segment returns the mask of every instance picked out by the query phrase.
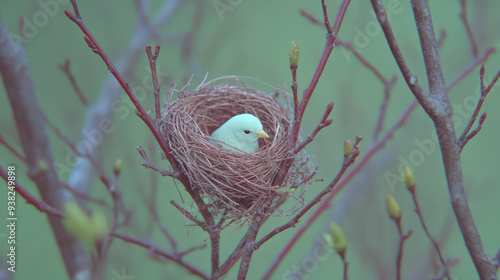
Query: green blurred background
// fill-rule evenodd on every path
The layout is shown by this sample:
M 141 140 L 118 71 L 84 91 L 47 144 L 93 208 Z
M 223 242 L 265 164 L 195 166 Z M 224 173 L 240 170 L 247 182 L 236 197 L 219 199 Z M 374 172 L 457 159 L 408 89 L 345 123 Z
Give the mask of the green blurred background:
M 386 214 L 385 196 L 390 193 L 398 200 L 403 211 L 403 228 L 414 232 L 407 244 L 403 261 L 404 279 L 429 279 L 434 273 L 428 262 L 433 262 L 431 244 L 418 223 L 409 194 L 402 183 L 387 181 L 392 176 L 398 176 L 401 164 L 407 161 L 412 165 L 417 182 L 420 203 L 431 233 L 439 238 L 445 258 L 461 257 L 460 262 L 451 269 L 454 279 L 478 279 L 451 210 L 440 152 L 432 141 L 433 124 L 422 109 L 417 108 L 406 123 L 341 192 L 331 210 L 321 216 L 298 242 L 276 271 L 272 279 L 342 279 L 341 259 L 335 254 L 321 260 L 314 259 L 314 250 L 318 245 L 317 238 L 326 231 L 331 220 L 336 220 L 344 230 L 348 240 L 347 258 L 350 263 L 349 279 L 393 279 L 398 236 L 395 226 Z M 291 83 L 288 61 L 288 48 L 293 39 L 301 47 L 298 74 L 299 93 L 305 89 L 315 69 L 325 43 L 325 28 L 314 24 L 299 14 L 299 7 L 322 19 L 321 1 L 216 1 L 181 1 L 172 18 L 161 29 L 163 40 L 150 39 L 149 44 L 162 44 L 157 69 L 167 77 L 161 83 L 163 93 L 173 81 L 180 88 L 192 73 L 191 89 L 200 84 L 207 71 L 209 79 L 225 75 L 239 75 L 242 81 L 267 92 Z M 69 1 L 1 1 L 0 15 L 12 34 L 19 35 L 19 18 L 24 16 L 36 29 L 25 45 L 39 105 L 51 121 L 73 141 L 78 142 L 86 111 L 57 65 L 70 58 L 72 73 L 91 104 L 96 101 L 108 72 L 102 61 L 87 46 L 80 31 L 62 12 L 70 7 Z M 303 135 L 314 128 L 329 101 L 334 100 L 333 125 L 322 131 L 308 149 L 319 169 L 316 179 L 324 179 L 309 186 L 306 199 L 312 198 L 334 177 L 341 165 L 344 140 L 362 136 L 360 159 L 369 148 L 383 95 L 383 84 L 346 49 L 339 47 L 334 50 L 305 114 Z M 123 159 L 123 168 L 118 184 L 126 203 L 134 212 L 131 228 L 121 229 L 169 251 L 169 244 L 152 221 L 143 201 L 154 184 L 160 184 L 157 199 L 161 220 L 174 235 L 181 250 L 205 243 L 207 236 L 201 229 L 193 226 L 168 202 L 173 199 L 191 209 L 191 201 L 181 186 L 140 166 L 141 159 L 134 147 L 142 145 L 161 167 L 167 168 L 166 162 L 159 162 L 159 151 L 145 125 L 133 112 L 132 106 L 122 93 L 121 110 L 113 120 L 114 130 L 104 137 L 98 160 L 110 175 L 116 159 Z M 500 113 L 496 109 L 500 101 L 496 86 L 482 108 L 489 113 L 482 131 L 467 145 L 462 155 L 464 178 L 471 208 L 486 249 L 492 255 L 500 248 L 499 204 L 500 190 L 494 171 L 500 166 L 498 145 Z M 393 125 L 413 99 L 397 68 L 368 1 L 352 1 L 339 34 L 340 39 L 351 42 L 388 79 L 396 75 L 397 81 L 390 100 L 383 132 Z M 17 261 L 15 279 L 67 279 L 47 218 L 18 196 Z M 113 61 L 118 60 L 130 43 L 138 22 L 134 1 L 104 0 L 79 1 L 81 14 L 93 34 Z M 112 245 L 105 279 L 195 279 L 187 271 L 171 262 L 159 262 L 150 258 L 146 250 L 116 239 Z M 433 1 L 431 8 L 436 32 L 444 28 L 447 35 L 440 52 L 446 81 L 450 82 L 470 64 L 473 58 L 463 24 L 459 17 L 460 1 Z M 409 1 L 383 1 L 392 14 L 390 20 L 405 58 L 422 86 L 427 89 L 424 67 L 413 17 Z M 470 1 L 467 11 L 481 54 L 489 47 L 499 43 L 498 22 L 499 1 Z M 455 114 L 457 133 L 461 133 L 475 105 L 479 67 L 449 92 L 452 106 L 463 106 L 465 115 Z M 247 279 L 259 279 L 296 230 L 290 229 L 270 240 L 255 253 Z M 17 149 L 22 150 L 6 94 L 0 87 L 0 134 Z M 0 146 L 0 164 L 4 167 L 13 164 L 17 166 L 18 182 L 38 197 L 38 191 L 26 174 L 26 167 L 4 148 Z M 246 231 L 232 226 L 221 233 L 221 262 L 231 252 Z M 140 52 L 134 77 L 128 81 L 132 87 L 149 84 L 150 76 L 145 52 Z M 190 30 L 195 16 L 201 21 L 193 37 L 192 53 L 188 60 L 182 60 L 181 36 Z M 55 160 L 64 164 L 71 153 L 64 143 L 51 131 L 47 129 Z M 186 255 L 186 260 L 208 273 L 210 269 L 209 250 L 205 249 Z M 494 53 L 485 65 L 487 83 L 500 67 L 500 54 Z M 108 192 L 95 175 L 90 194 L 111 202 Z M 260 231 L 263 235 L 290 218 L 270 218 Z M 0 228 L 0 259 L 5 260 L 7 228 Z M 0 219 L 5 222 L 7 213 L 5 189 L 0 196 Z M 331 22 L 335 17 L 340 1 L 327 1 Z M 147 13 L 151 19 L 164 2 L 153 0 Z M 147 110 L 154 110 L 151 93 L 142 102 Z M 238 263 L 225 279 L 236 279 Z M 50 13 L 42 8 L 49 2 L 54 4 Z M 61 177 L 66 181 L 70 173 L 61 171 Z M 424 149 L 419 143 L 427 143 Z

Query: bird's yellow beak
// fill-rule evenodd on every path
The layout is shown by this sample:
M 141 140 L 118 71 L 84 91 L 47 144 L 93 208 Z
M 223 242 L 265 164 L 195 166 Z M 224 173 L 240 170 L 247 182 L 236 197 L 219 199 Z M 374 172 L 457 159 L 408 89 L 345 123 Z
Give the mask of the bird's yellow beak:
M 270 138 L 266 132 L 261 129 L 255 136 L 255 137 L 260 138 Z

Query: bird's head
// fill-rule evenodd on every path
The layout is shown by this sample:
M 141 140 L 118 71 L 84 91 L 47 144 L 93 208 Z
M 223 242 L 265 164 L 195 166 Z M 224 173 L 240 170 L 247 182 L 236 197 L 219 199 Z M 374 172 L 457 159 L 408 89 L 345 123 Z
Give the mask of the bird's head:
M 239 142 L 244 143 L 255 143 L 260 138 L 269 138 L 268 134 L 263 130 L 263 126 L 258 118 L 250 114 L 242 114 L 234 117 L 229 120 L 227 124 L 234 136 Z

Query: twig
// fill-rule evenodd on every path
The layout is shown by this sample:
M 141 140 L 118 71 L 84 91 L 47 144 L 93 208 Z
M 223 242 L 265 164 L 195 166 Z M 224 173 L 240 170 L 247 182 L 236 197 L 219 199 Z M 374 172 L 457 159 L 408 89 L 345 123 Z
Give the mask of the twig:
M 150 66 L 152 77 L 154 89 L 155 108 L 156 116 L 156 121 L 160 120 L 161 116 L 160 98 L 159 96 L 160 90 L 160 86 L 158 82 L 158 78 L 156 70 L 156 61 L 158 57 L 160 49 L 160 45 L 158 43 L 155 48 L 155 52 L 156 53 L 152 54 L 151 47 L 150 45 L 146 46 L 146 51 L 150 64 Z
M 144 161 L 144 162 L 140 164 L 145 167 L 153 170 L 159 173 L 163 176 L 167 176 L 177 179 L 179 178 L 178 173 L 179 172 L 174 172 L 166 170 L 159 168 L 150 162 L 148 158 L 144 149 L 140 146 L 136 147 L 136 148 L 140 154 Z
M 309 85 L 303 94 L 298 110 L 300 119 L 302 119 L 303 114 L 319 80 L 322 74 L 331 53 L 334 47 L 334 43 L 337 37 L 339 30 L 348 7 L 350 3 L 350 0 L 344 0 L 341 5 L 334 23 L 333 26 L 330 26 L 326 7 L 324 0 L 322 0 L 322 4 L 324 17 L 324 23 L 327 29 L 327 41 L 323 52 L 315 72 Z M 300 122 L 298 125 L 300 126 Z
M 461 0 L 460 3 L 461 7 L 460 16 L 463 22 L 468 36 L 470 41 L 472 54 L 473 54 L 474 58 L 477 58 L 479 52 L 477 43 L 475 39 L 471 28 L 466 14 L 466 4 L 467 0 Z
M 327 194 L 331 194 L 335 189 L 335 188 L 344 174 L 348 167 L 352 165 L 359 154 L 359 150 L 357 147 L 357 145 L 361 139 L 357 140 L 353 148 L 353 153 L 344 157 L 343 163 L 341 169 L 333 180 L 313 199 L 308 203 L 289 221 L 283 225 L 276 228 L 274 230 L 263 237 L 257 242 L 254 244 L 255 250 L 257 249 L 264 243 L 279 233 L 287 229 L 295 226 L 299 221 L 313 206 L 321 201 Z M 288 250 L 286 252 L 282 252 L 275 261 L 270 268 L 263 277 L 263 279 L 270 279 L 280 261 L 281 261 Z
M 349 263 L 347 261 L 345 254 L 346 254 L 346 250 L 342 250 L 342 251 L 338 253 L 342 260 L 343 264 L 343 280 L 348 280 L 348 271 Z
M 378 20 L 383 30 L 392 53 L 408 86 L 414 94 L 417 99 L 424 109 L 429 114 L 434 114 L 430 111 L 427 111 L 430 106 L 430 102 L 425 99 L 426 94 L 425 93 L 418 83 L 418 78 L 412 73 L 408 67 L 404 58 L 400 50 L 389 22 L 387 13 L 381 1 L 377 0 L 371 0 L 371 2 Z
M 403 232 L 401 222 L 401 217 L 398 218 L 393 220 L 395 223 L 397 227 L 400 239 L 398 249 L 396 261 L 396 273 L 397 277 L 396 278 L 397 280 L 401 280 L 402 263 L 404 248 L 404 244 L 409 237 L 411 236 L 412 232 L 410 229 L 406 234 L 403 234 Z
M 376 76 L 385 86 L 387 86 L 391 83 L 392 79 L 395 79 L 395 76 L 390 80 L 384 77 L 377 68 L 361 55 L 361 54 L 357 49 L 353 47 L 352 43 L 340 40 L 337 40 L 336 43 L 337 45 L 342 46 L 350 50 L 358 60 Z
M 423 229 L 425 233 L 432 243 L 435 249 L 440 262 L 442 266 L 444 271 L 443 272 L 447 279 L 451 280 L 450 274 L 449 273 L 449 269 L 445 260 L 443 256 L 439 245 L 435 238 L 431 235 L 424 220 L 423 215 L 420 208 L 416 194 L 416 187 L 414 186 L 408 188 L 412 196 L 413 201 L 415 206 L 415 209 L 414 209 L 418 216 Z
M 438 48 L 441 48 L 444 42 L 447 37 L 447 33 L 445 29 L 444 28 L 440 30 L 440 32 L 437 43 L 438 44 Z
M 344 41 L 337 39 L 335 42 L 336 45 L 342 46 L 350 50 L 360 62 L 372 72 L 384 85 L 384 98 L 380 108 L 380 111 L 376 126 L 374 131 L 373 136 L 374 141 L 378 140 L 378 137 L 383 127 L 383 122 L 384 122 L 387 109 L 388 101 L 390 97 L 390 93 L 396 81 L 396 76 L 394 75 L 390 80 L 385 78 L 376 67 L 363 57 L 357 49 L 353 47 L 352 43 Z M 301 8 L 300 13 L 306 17 L 312 22 L 319 25 L 323 25 L 317 18 L 302 9 Z
M 298 65 L 290 65 L 290 69 L 292 74 L 292 84 L 291 86 L 293 98 L 293 107 L 294 111 L 293 112 L 293 122 L 292 127 L 293 127 L 295 123 L 300 123 L 300 118 L 298 109 L 299 105 L 298 93 L 297 76 L 297 71 Z M 294 148 L 294 143 L 291 141 L 289 142 L 290 146 L 289 148 L 292 149 Z
M 313 15 L 309 13 L 303 9 L 301 9 L 303 8 L 299 9 L 299 12 L 304 16 L 310 20 L 311 22 L 316 24 L 321 25 L 324 23 L 319 20 Z
M 181 258 L 188 254 L 197 250 L 200 250 L 206 248 L 207 245 L 206 244 L 202 244 L 202 245 L 195 246 L 180 252 L 175 253 Z
M 210 233 L 206 223 L 203 222 L 199 220 L 195 217 L 188 211 L 183 208 L 183 207 L 173 200 L 171 200 L 170 203 L 175 207 L 187 218 L 192 221 L 196 224 L 201 228 L 206 231 Z
M 458 140 L 458 144 L 460 147 L 461 152 L 464 147 L 470 139 L 474 137 L 481 129 L 484 121 L 487 115 L 486 112 L 481 115 L 478 125 L 477 129 L 476 129 L 470 133 L 469 132 L 472 126 L 475 122 L 483 104 L 487 96 L 500 77 L 500 70 L 496 75 L 487 88 L 485 88 L 484 83 L 484 79 L 485 69 L 483 64 L 480 70 L 480 76 L 481 96 L 478 102 L 469 122 Z
M 17 151 L 16 149 L 6 142 L 2 135 L 0 135 L 0 144 L 4 145 L 10 152 L 23 162 L 26 163 L 27 163 L 26 158 Z
M 59 69 L 66 75 L 72 86 L 79 99 L 84 106 L 88 106 L 88 102 L 87 99 L 81 90 L 76 82 L 76 80 L 70 69 L 70 60 L 66 59 L 64 64 L 58 64 Z
M 332 100 L 327 106 L 325 112 L 320 120 L 318 124 L 315 128 L 302 142 L 297 145 L 293 153 L 293 154 L 297 154 L 310 143 L 314 140 L 314 138 L 320 130 L 330 125 L 331 125 L 332 121 L 331 119 L 327 119 L 333 109 L 334 103 Z
M 33 196 L 18 183 L 20 182 L 15 181 L 15 185 L 13 187 L 14 190 L 25 199 L 27 203 L 32 205 L 41 212 L 43 212 L 60 218 L 64 218 L 65 216 L 61 211 L 51 206 L 44 202 L 39 200 Z M 7 171 L 0 165 L 0 175 L 7 183 L 9 178 Z M 9 185 L 6 186 L 9 187 Z
M 81 192 L 77 189 L 73 188 L 66 184 L 63 181 L 61 186 L 65 189 L 71 192 L 74 196 L 85 200 L 91 202 L 95 203 L 103 207 L 108 209 L 112 209 L 112 206 L 109 204 L 104 200 L 99 198 L 95 198 L 91 196 L 86 193 Z
M 459 143 L 461 147 L 461 152 L 463 149 L 463 148 L 468 142 L 471 139 L 476 135 L 479 133 L 482 128 L 482 126 L 487 116 L 487 114 L 485 111 L 481 116 L 479 120 L 477 128 L 470 133 L 461 141 L 459 141 Z
M 374 130 L 373 135 L 373 141 L 377 141 L 383 128 L 383 125 L 385 118 L 388 106 L 388 103 L 390 98 L 390 94 L 394 85 L 396 81 L 396 75 L 394 75 L 392 79 L 388 81 L 384 79 L 384 98 L 381 105 L 380 106 L 379 114 L 377 119 L 377 123 Z
M 500 266 L 500 250 L 499 250 L 496 255 L 493 259 L 493 260 L 495 263 L 495 267 L 497 271 L 498 271 L 498 270 Z
M 293 122 L 288 141 L 289 141 L 291 147 L 295 147 L 299 137 L 302 118 L 308 103 L 311 97 L 322 74 L 330 55 L 333 50 L 335 41 L 345 14 L 350 3 L 350 0 L 344 0 L 340 6 L 337 16 L 333 25 L 333 27 L 329 28 L 329 21 L 326 6 L 323 0 L 322 1 L 322 5 L 324 17 L 324 22 L 327 27 L 327 38 L 324 49 L 312 78 L 306 90 L 304 90 L 302 98 L 298 107 L 298 112 L 297 121 Z M 282 166 L 279 172 L 275 177 L 273 181 L 273 185 L 280 185 L 285 178 L 293 162 L 294 158 L 292 156 L 289 160 L 285 160 L 282 164 Z
M 186 269 L 192 274 L 207 280 L 211 278 L 206 275 L 200 270 L 182 260 L 182 256 L 177 256 L 169 253 L 163 250 L 159 249 L 154 245 L 149 243 L 144 242 L 135 238 L 128 234 L 122 234 L 114 232 L 111 232 L 110 235 L 118 238 L 126 242 L 134 244 L 147 249 L 150 252 L 161 256 L 176 263 L 182 267 Z
M 144 203 L 147 207 L 155 223 L 166 238 L 172 248 L 172 252 L 177 252 L 177 242 L 169 231 L 165 226 L 158 215 L 157 204 L 158 177 L 154 174 L 151 174 L 151 186 L 150 190 L 149 199 L 143 198 Z
M 447 89 L 448 91 L 455 86 L 458 82 L 463 80 L 463 78 L 469 74 L 479 65 L 485 62 L 490 56 L 493 53 L 497 50 L 496 47 L 490 47 L 485 51 L 481 57 L 474 59 L 474 60 L 464 71 L 448 84 Z

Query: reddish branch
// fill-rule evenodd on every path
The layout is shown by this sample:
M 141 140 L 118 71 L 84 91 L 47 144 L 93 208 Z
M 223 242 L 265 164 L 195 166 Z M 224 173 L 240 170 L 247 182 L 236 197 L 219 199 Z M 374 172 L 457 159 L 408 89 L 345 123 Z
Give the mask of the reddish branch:
M 298 108 L 294 113 L 294 118 L 292 123 L 288 141 L 289 141 L 291 149 L 291 157 L 282 164 L 282 168 L 273 181 L 273 185 L 281 185 L 289 170 L 294 160 L 296 149 L 295 149 L 299 135 L 303 115 L 310 99 L 322 74 L 330 55 L 333 50 L 335 41 L 347 9 L 351 0 L 344 0 L 341 5 L 333 26 L 330 25 L 326 6 L 324 0 L 322 0 L 322 4 L 324 19 L 324 23 L 327 30 L 327 38 L 324 49 L 310 83 L 304 92 L 299 104 L 295 103 L 293 108 Z M 241 263 L 238 275 L 238 279 L 245 279 L 247 274 L 253 252 L 260 246 L 255 241 L 259 228 L 266 219 L 257 214 L 245 236 L 248 243 L 243 250 Z M 328 107 L 322 119 L 325 119 L 325 122 L 321 122 L 317 129 L 319 130 L 328 124 L 327 120 L 329 107 Z M 294 91 L 294 102 L 298 100 L 297 93 Z M 297 69 L 291 68 L 293 78 Z M 329 185 L 325 190 L 334 187 Z M 277 234 L 270 234 L 269 238 Z M 289 227 L 285 225 L 283 230 Z M 319 201 L 318 199 L 311 207 Z M 334 104 L 329 105 L 331 108 Z M 309 207 L 304 213 L 311 208 Z M 326 191 L 323 195 L 327 193 Z M 277 228 L 279 233 L 279 228 Z
M 328 194 L 333 191 L 334 188 L 340 180 L 346 171 L 355 161 L 360 152 L 359 153 L 358 145 L 361 138 L 358 138 L 353 148 L 353 153 L 349 155 L 345 155 L 343 161 L 342 167 L 334 179 L 328 184 L 326 188 L 322 190 L 319 194 L 304 206 L 290 221 L 283 225 L 274 229 L 274 230 L 262 238 L 254 244 L 254 248 L 257 249 L 264 243 L 279 233 L 285 230 L 295 226 L 299 221 L 312 207 L 318 203 Z
M 500 70 L 496 75 L 487 88 L 484 85 L 484 79 L 485 69 L 483 64 L 480 70 L 480 80 L 481 96 L 478 102 L 470 120 L 463 132 L 458 141 L 461 151 L 469 140 L 475 136 L 482 128 L 482 125 L 487 115 L 486 112 L 482 114 L 478 123 L 478 128 L 469 133 L 469 132 L 476 120 L 483 104 L 487 96 L 500 77 Z
M 135 244 L 146 249 L 151 253 L 156 254 L 174 262 L 188 270 L 192 274 L 207 280 L 211 278 L 202 272 L 202 271 L 188 263 L 185 262 L 182 258 L 184 255 L 195 250 L 200 248 L 192 248 L 187 251 L 177 255 L 172 254 L 165 251 L 157 248 L 154 244 L 147 243 L 137 239 L 133 237 L 128 234 L 122 234 L 114 232 L 110 233 L 110 235 L 129 243 Z
M 60 218 L 64 218 L 65 217 L 63 213 L 59 210 L 51 206 L 44 202 L 39 200 L 33 196 L 27 191 L 16 181 L 15 180 L 14 190 L 25 199 L 27 203 L 32 205 L 40 211 Z M 0 166 L 0 177 L 1 177 L 6 181 L 4 182 L 8 182 L 8 176 L 9 178 L 7 171 Z M 7 187 L 9 187 L 8 184 Z
M 64 64 L 59 64 L 58 66 L 61 71 L 66 75 L 72 86 L 75 92 L 83 105 L 88 106 L 88 102 L 87 99 L 79 87 L 70 69 L 70 61 L 71 60 L 67 59 Z
M 0 144 L 4 145 L 10 152 L 23 162 L 26 163 L 26 158 L 22 155 L 15 149 L 9 144 L 6 142 L 2 135 L 0 135 Z
M 384 122 L 391 91 L 396 81 L 396 74 L 390 79 L 386 79 L 375 66 L 365 59 L 355 47 L 353 47 L 352 43 L 344 41 L 337 39 L 335 42 L 336 45 L 342 46 L 350 50 L 361 63 L 367 68 L 381 81 L 384 86 L 384 98 L 380 108 L 380 111 L 376 126 L 374 131 L 373 136 L 374 141 L 377 140 L 379 135 L 382 130 Z M 304 10 L 300 8 L 300 13 L 307 18 L 313 23 L 319 25 L 323 25 L 314 15 L 310 14 Z M 292 88 L 293 91 L 293 85 Z
M 177 179 L 179 176 L 177 172 L 174 172 L 166 170 L 159 168 L 152 163 L 148 158 L 144 149 L 140 146 L 139 146 L 135 149 L 137 149 L 144 161 L 144 162 L 140 164 L 145 167 L 153 170 L 159 173 L 163 176 L 168 176 Z
M 479 49 L 468 20 L 466 13 L 466 4 L 467 0 L 461 0 L 460 3 L 461 7 L 460 16 L 463 22 L 468 36 L 470 41 L 471 46 L 471 50 L 474 57 L 475 59 L 478 55 Z
M 397 277 L 396 278 L 397 280 L 401 280 L 402 263 L 404 248 L 404 244 L 409 237 L 411 236 L 412 232 L 410 229 L 405 235 L 403 232 L 401 222 L 401 215 L 399 218 L 393 219 L 397 227 L 400 239 L 399 242 L 398 250 L 396 260 L 396 273 Z
M 304 92 L 298 108 L 298 120 L 292 124 L 292 143 L 297 143 L 298 135 L 300 129 L 301 121 L 309 101 L 323 72 L 330 55 L 333 50 L 335 41 L 350 2 L 350 0 L 344 0 L 341 5 L 334 23 L 332 27 L 330 24 L 327 12 L 327 8 L 324 0 L 322 0 L 322 5 L 324 17 L 324 23 L 327 29 L 327 38 L 324 49 L 310 83 Z
M 160 45 L 158 43 L 155 48 L 155 50 L 154 54 L 152 54 L 151 47 L 150 45 L 146 46 L 146 51 L 150 64 L 150 68 L 151 70 L 154 89 L 155 111 L 155 116 L 157 121 L 160 120 L 161 116 L 160 98 L 159 96 L 160 90 L 160 86 L 158 82 L 158 79 L 156 69 L 156 61 L 158 57 L 160 49 Z
M 415 207 L 415 209 L 414 209 L 418 216 L 423 229 L 428 238 L 429 238 L 435 249 L 440 262 L 443 269 L 443 274 L 446 278 L 450 280 L 451 278 L 449 274 L 449 269 L 447 263 L 444 258 L 439 245 L 437 241 L 430 233 L 424 220 L 423 214 L 421 211 L 416 194 L 416 186 L 412 186 L 407 189 L 410 191 Z

